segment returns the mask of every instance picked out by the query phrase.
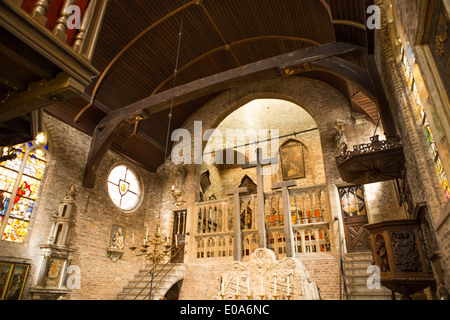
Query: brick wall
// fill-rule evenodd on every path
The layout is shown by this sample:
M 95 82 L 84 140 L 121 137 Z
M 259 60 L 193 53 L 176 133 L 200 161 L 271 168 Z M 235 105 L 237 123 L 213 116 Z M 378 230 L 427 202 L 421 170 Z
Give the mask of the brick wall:
M 7 261 L 19 261 L 23 259 L 31 264 L 30 271 L 23 298 L 27 298 L 28 290 L 33 286 L 41 255 L 39 245 L 47 243 L 51 226 L 50 216 L 55 213 L 61 200 L 63 199 L 71 184 L 76 186 L 74 217 L 69 236 L 69 245 L 76 250 L 72 264 L 81 268 L 81 289 L 72 291 L 70 299 L 115 299 L 116 296 L 142 265 L 142 259 L 136 257 L 128 248 L 131 243 L 132 233 L 135 233 L 135 239 L 142 239 L 149 198 L 144 196 L 143 203 L 135 212 L 125 213 L 119 210 L 109 198 L 107 190 L 107 177 L 109 172 L 116 163 L 125 163 L 136 170 L 142 178 L 146 189 L 155 183 L 152 176 L 147 172 L 128 163 L 121 157 L 112 152 L 108 152 L 101 164 L 97 176 L 97 183 L 94 189 L 84 188 L 81 183 L 83 175 L 84 166 L 90 143 L 89 137 L 50 116 L 45 115 L 45 124 L 49 134 L 51 156 L 37 201 L 30 230 L 25 244 L 20 244 L 4 242 L 0 242 L 0 260 Z M 126 227 L 124 258 L 115 263 L 108 257 L 106 251 L 112 224 Z
M 345 183 L 340 179 L 335 160 L 337 155 L 333 122 L 340 118 L 345 124 L 345 132 L 350 148 L 356 144 L 369 142 L 376 126 L 368 121 L 356 122 L 351 116 L 350 109 L 341 95 L 323 83 L 299 78 L 282 78 L 284 79 L 265 80 L 243 86 L 219 97 L 199 110 L 184 126 L 193 134 L 194 121 L 202 121 L 204 131 L 216 127 L 234 111 L 254 99 L 281 99 L 292 102 L 303 108 L 308 116 L 319 129 L 315 132 L 309 133 L 298 138 L 306 147 L 305 157 L 306 179 L 298 181 L 301 186 L 326 183 L 334 188 Z M 187 271 L 180 298 L 208 299 L 217 292 L 216 284 L 226 263 L 220 260 L 206 260 L 199 263 L 195 256 L 195 246 L 192 238 L 186 259 Z M 327 254 L 305 255 L 301 257 L 313 279 L 319 285 L 323 299 L 339 299 L 339 268 L 335 224 L 331 223 L 332 244 L 332 252 Z M 392 182 L 369 185 L 367 203 L 371 215 L 370 220 L 375 222 L 387 218 L 402 218 L 402 211 L 398 204 Z M 193 190 L 197 193 L 199 189 L 198 175 L 209 168 L 211 173 L 211 179 L 221 186 L 211 187 L 210 193 L 215 193 L 219 200 L 225 189 L 238 187 L 241 179 L 246 174 L 256 182 L 255 170 L 243 170 L 238 167 L 222 171 L 213 166 L 198 165 L 198 170 L 190 171 L 196 176 L 190 180 L 195 184 L 185 184 L 187 194 Z M 193 202 L 188 204 L 188 226 L 194 235 L 197 226 Z M 326 220 L 330 221 L 341 215 L 337 206 L 330 206 L 331 210 Z M 281 176 L 265 177 L 264 185 L 268 192 L 274 180 L 281 181 Z M 280 119 L 280 126 L 287 124 Z M 334 197 L 330 202 L 337 202 Z
M 186 178 L 183 189 L 183 199 L 187 203 L 179 208 L 175 207 L 170 191 L 173 183 L 176 168 L 170 161 L 161 166 L 156 173 L 150 173 L 143 169 L 135 166 L 113 152 L 108 152 L 97 171 L 97 184 L 93 190 L 82 187 L 83 170 L 89 148 L 90 138 L 56 119 L 46 115 L 45 122 L 49 132 L 52 156 L 39 196 L 29 237 L 25 245 L 0 242 L 2 260 L 27 259 L 32 266 L 26 292 L 32 286 L 40 255 L 39 245 L 47 241 L 51 226 L 50 215 L 54 213 L 68 188 L 73 183 L 76 187 L 74 220 L 69 238 L 71 245 L 76 250 L 72 264 L 81 267 L 81 289 L 73 291 L 69 299 L 113 299 L 134 276 L 143 265 L 143 259 L 135 256 L 128 248 L 131 243 L 131 236 L 134 232 L 136 243 L 140 242 L 148 225 L 152 233 L 159 214 L 161 218 L 162 235 L 166 235 L 172 228 L 174 210 L 188 209 L 187 231 L 192 234 L 188 239 L 188 251 L 185 259 L 187 270 L 181 293 L 182 299 L 210 299 L 216 292 L 217 280 L 228 265 L 222 261 L 199 261 L 195 259 L 193 235 L 196 228 L 194 208 L 199 186 L 199 175 L 205 167 L 198 165 L 186 165 Z M 326 183 L 333 187 L 342 184 L 335 162 L 336 150 L 334 138 L 333 123 L 337 118 L 344 122 L 349 146 L 368 141 L 376 126 L 366 121 L 357 126 L 351 116 L 349 107 L 342 96 L 325 84 L 301 78 L 283 78 L 285 79 L 266 80 L 246 85 L 218 98 L 197 112 L 184 127 L 192 130 L 194 120 L 203 120 L 203 130 L 216 127 L 232 112 L 253 99 L 264 98 L 284 99 L 302 106 L 314 121 L 319 130 L 299 137 L 306 148 L 305 154 L 307 177 L 300 185 Z M 141 205 L 135 212 L 125 213 L 116 208 L 108 197 L 106 180 L 109 172 L 116 163 L 125 163 L 136 170 L 142 178 L 145 194 Z M 338 257 L 334 244 L 333 251 L 329 254 L 306 257 L 304 261 L 313 279 L 320 286 L 323 299 L 334 299 L 339 296 Z M 376 191 L 368 200 L 369 212 L 373 213 L 374 219 L 397 216 L 401 210 L 394 205 L 396 199 L 391 185 L 387 184 L 388 193 Z M 123 259 L 113 263 L 105 254 L 112 224 L 126 227 L 125 250 Z M 213 175 L 220 177 L 220 191 L 229 186 L 237 186 L 243 176 L 243 170 L 234 168 L 227 173 L 211 170 Z M 335 206 L 331 208 L 329 220 L 341 214 Z M 266 185 L 269 189 L 274 179 L 282 180 L 278 177 L 267 177 Z M 336 229 L 331 224 L 332 242 L 336 236 Z M 246 173 L 256 181 L 253 170 Z
M 402 64 L 396 60 L 393 54 L 394 50 L 390 40 L 389 27 L 383 13 L 382 18 L 382 28 L 376 34 L 375 40 L 377 49 L 375 54 L 378 67 L 384 81 L 385 88 L 396 123 L 405 148 L 406 168 L 406 174 L 410 187 L 413 204 L 426 201 L 432 226 L 439 246 L 446 287 L 449 289 L 450 277 L 450 254 L 448 241 L 450 234 L 450 203 L 445 198 L 439 177 L 436 172 L 428 141 L 422 124 L 418 116 L 418 109 L 411 91 L 408 87 Z M 396 0 L 397 10 L 406 33 L 408 34 L 408 40 L 414 43 L 417 22 L 418 10 L 415 3 L 410 1 Z M 381 7 L 384 14 L 385 9 L 382 1 L 375 2 Z M 433 75 L 424 75 L 423 78 L 433 78 Z M 426 102 L 432 104 L 431 100 Z

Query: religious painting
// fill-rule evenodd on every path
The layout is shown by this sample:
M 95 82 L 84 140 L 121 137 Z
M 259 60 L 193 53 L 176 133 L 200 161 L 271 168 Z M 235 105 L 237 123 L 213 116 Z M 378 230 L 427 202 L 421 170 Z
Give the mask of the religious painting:
M 2 300 L 20 300 L 22 296 L 23 289 L 28 275 L 29 265 L 19 264 L 0 264 L 0 277 L 3 277 L 0 281 L 0 291 L 3 287 L 3 293 Z M 10 268 L 11 268 L 14 266 L 12 274 Z
M 200 184 L 203 194 L 205 193 L 211 184 L 210 178 L 210 174 L 209 170 L 208 170 L 201 174 L 200 180 Z
M 299 141 L 291 140 L 284 144 L 280 149 L 280 157 L 282 170 L 283 180 L 289 180 L 305 178 L 305 171 L 303 150 L 303 146 Z
M 243 179 L 241 181 L 239 188 L 246 187 L 247 187 L 248 191 L 246 194 L 250 195 L 252 194 L 256 194 L 257 192 L 257 186 L 251 178 L 246 175 L 245 175 Z
M 47 263 L 47 267 L 46 274 L 44 280 L 44 286 L 47 288 L 58 288 L 60 284 L 62 278 L 64 274 L 64 268 L 66 260 L 50 258 Z
M 11 273 L 13 269 L 13 264 L 5 263 L 0 263 L 0 300 L 3 300 L 6 293 L 7 286 L 10 279 Z

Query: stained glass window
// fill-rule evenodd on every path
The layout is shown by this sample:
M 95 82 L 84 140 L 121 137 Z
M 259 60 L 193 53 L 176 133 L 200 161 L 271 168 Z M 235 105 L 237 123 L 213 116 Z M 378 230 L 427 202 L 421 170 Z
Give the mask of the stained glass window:
M 342 211 L 345 217 L 350 217 L 355 216 L 366 215 L 366 208 L 364 196 L 364 192 L 362 186 L 357 186 L 355 187 L 340 188 L 339 191 L 341 206 Z
M 139 203 L 141 193 L 140 189 L 140 184 L 138 179 L 136 175 L 132 170 L 127 167 L 123 165 L 119 165 L 114 168 L 110 173 L 108 181 L 108 190 L 110 197 L 114 204 L 122 210 L 127 211 L 135 209 Z
M 44 174 L 46 163 L 48 148 L 45 144 L 46 139 L 41 136 L 36 141 L 11 148 L 0 148 L 0 155 L 5 156 L 13 154 L 16 156 L 11 159 L 0 163 L 0 229 L 2 232 L 2 240 L 23 243 L 26 237 L 29 226 L 32 216 L 40 184 Z M 7 221 L 6 225 L 3 221 Z
M 413 76 L 405 51 L 402 46 L 402 55 L 403 64 L 405 68 L 405 75 L 409 86 L 413 93 L 416 104 L 418 107 L 418 112 L 419 116 L 423 123 L 429 144 L 434 157 L 435 166 L 438 176 L 439 176 L 443 186 L 445 194 L 447 199 L 450 199 L 450 189 L 449 182 L 441 161 L 439 155 L 430 125 L 426 114 L 424 108 L 417 85 Z

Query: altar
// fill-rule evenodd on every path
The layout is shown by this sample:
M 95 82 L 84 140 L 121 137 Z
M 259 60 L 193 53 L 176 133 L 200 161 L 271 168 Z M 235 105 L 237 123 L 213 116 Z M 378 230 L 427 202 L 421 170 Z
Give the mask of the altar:
M 286 258 L 278 261 L 273 251 L 269 249 L 261 248 L 255 250 L 247 262 L 234 261 L 230 270 L 223 274 L 218 281 L 218 289 L 216 298 L 219 300 L 319 300 L 321 299 L 318 287 L 311 279 L 308 271 L 299 259 L 295 258 Z

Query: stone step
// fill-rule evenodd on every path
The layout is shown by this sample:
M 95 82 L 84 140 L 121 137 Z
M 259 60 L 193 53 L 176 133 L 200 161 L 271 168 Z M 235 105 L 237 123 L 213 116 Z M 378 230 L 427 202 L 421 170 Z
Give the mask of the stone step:
M 383 295 L 364 295 L 350 296 L 349 294 L 348 299 L 349 300 L 392 300 L 391 296 Z
M 155 284 L 161 282 L 173 282 L 180 278 L 180 275 L 167 275 L 166 277 L 158 276 L 153 279 L 153 283 Z M 137 284 L 138 283 L 150 283 L 152 279 L 150 278 L 152 277 L 146 277 L 143 279 L 139 277 L 134 279 L 129 282 L 129 286 L 133 286 Z
M 380 289 L 370 289 L 368 288 L 366 283 L 362 284 L 364 285 L 347 284 L 347 287 L 350 293 L 370 294 L 378 295 L 381 294 L 391 294 L 391 291 L 387 288 L 383 286 L 380 286 Z
M 355 253 L 350 253 L 346 254 L 343 260 L 343 263 L 345 275 L 345 279 L 348 291 L 348 300 L 391 300 L 392 296 L 390 290 L 382 286 L 378 289 L 371 289 L 367 287 L 367 280 L 372 275 L 372 271 L 368 273 L 368 269 L 371 265 L 372 267 L 373 259 L 371 252 L 359 252 Z
M 156 275 L 153 280 L 152 300 L 158 300 L 165 295 L 168 290 L 177 282 L 183 278 L 186 269 L 185 265 L 179 264 L 169 264 Z M 150 265 L 146 265 L 146 269 L 141 269 L 138 273 L 123 289 L 122 293 L 118 294 L 117 299 L 122 300 L 140 300 L 149 299 L 145 296 L 149 293 L 150 287 L 149 283 L 153 277 L 148 273 L 152 266 Z
M 371 252 L 363 252 L 359 253 L 350 253 L 346 254 L 343 260 L 346 261 L 353 261 L 366 260 L 373 261 L 373 257 Z
M 174 270 L 176 268 L 180 270 L 186 270 L 186 266 L 184 264 L 178 263 L 176 264 L 172 263 L 166 264 L 166 268 L 172 268 L 170 267 L 174 266 Z M 148 264 L 148 263 L 144 265 L 144 270 L 145 268 L 148 272 L 153 266 L 153 264 Z M 164 267 L 165 265 L 160 263 L 161 264 L 157 264 L 157 269 L 160 269 Z
M 184 271 L 171 270 L 172 271 L 164 270 L 163 271 L 154 275 L 154 279 L 158 279 L 164 277 L 172 276 L 173 277 L 178 277 L 183 275 L 184 273 Z M 134 280 L 139 280 L 144 278 L 147 279 L 151 279 L 152 277 L 152 275 L 147 273 L 148 272 L 139 272 L 139 273 L 135 275 Z

